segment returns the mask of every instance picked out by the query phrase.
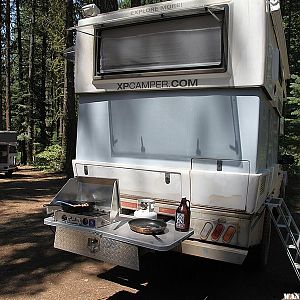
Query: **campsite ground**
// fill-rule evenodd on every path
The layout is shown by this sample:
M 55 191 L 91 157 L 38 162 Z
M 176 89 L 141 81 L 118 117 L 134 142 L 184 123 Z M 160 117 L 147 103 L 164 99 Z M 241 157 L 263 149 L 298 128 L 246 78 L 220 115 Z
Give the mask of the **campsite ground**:
M 44 212 L 43 205 L 49 203 L 55 194 L 66 181 L 64 177 L 58 174 L 49 174 L 26 168 L 22 168 L 9 179 L 0 174 L 0 299 L 41 299 L 45 300 L 52 299 L 78 300 L 83 299 L 201 299 L 245 299 L 284 299 L 284 293 L 300 292 L 299 285 L 277 236 L 273 230 L 269 263 L 264 271 L 258 272 L 250 271 L 238 266 L 183 255 L 176 253 L 158 253 L 145 256 L 142 262 L 142 271 L 138 272 L 115 266 L 58 250 L 53 248 L 53 240 L 54 236 L 49 227 L 43 225 Z M 290 182 L 292 187 L 289 191 L 296 201 L 300 194 L 300 180 L 296 178 Z M 295 215 L 299 224 L 300 217 Z

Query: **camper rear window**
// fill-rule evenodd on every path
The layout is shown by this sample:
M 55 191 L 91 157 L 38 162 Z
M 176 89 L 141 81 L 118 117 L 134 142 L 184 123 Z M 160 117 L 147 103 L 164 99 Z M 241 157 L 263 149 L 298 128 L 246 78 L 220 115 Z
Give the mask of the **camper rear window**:
M 212 14 L 209 13 L 159 21 L 111 28 L 98 29 L 96 33 L 96 76 L 103 76 L 107 75 L 161 71 L 201 69 L 221 68 L 225 70 L 226 49 L 224 24 L 225 22 L 225 11 L 220 11 Z

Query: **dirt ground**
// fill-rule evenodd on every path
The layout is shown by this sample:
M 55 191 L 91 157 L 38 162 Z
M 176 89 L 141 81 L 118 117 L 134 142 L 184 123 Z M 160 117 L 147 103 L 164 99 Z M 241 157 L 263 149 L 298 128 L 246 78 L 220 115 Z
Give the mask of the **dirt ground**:
M 55 194 L 63 185 L 66 180 L 62 176 L 47 174 L 29 169 L 23 169 L 13 174 L 13 179 L 7 179 L 0 174 L 0 249 L 0 299 L 106 299 L 120 291 L 136 292 L 136 290 L 102 279 L 96 276 L 111 269 L 111 265 L 83 258 L 79 256 L 53 249 L 53 234 L 49 228 L 43 224 L 44 212 L 43 205 L 49 203 Z
M 0 299 L 63 299 L 67 300 L 86 299 L 191 299 L 209 300 L 216 299 L 283 299 L 283 293 L 300 292 L 299 284 L 280 243 L 274 233 L 272 239 L 270 260 L 266 269 L 261 272 L 251 272 L 239 266 L 187 256 L 176 253 L 151 254 L 145 257 L 142 263 L 142 270 L 138 272 L 71 254 L 53 248 L 53 234 L 49 228 L 43 224 L 44 212 L 43 205 L 49 203 L 55 194 L 63 185 L 66 180 L 60 175 L 47 174 L 31 169 L 21 169 L 10 179 L 0 176 Z

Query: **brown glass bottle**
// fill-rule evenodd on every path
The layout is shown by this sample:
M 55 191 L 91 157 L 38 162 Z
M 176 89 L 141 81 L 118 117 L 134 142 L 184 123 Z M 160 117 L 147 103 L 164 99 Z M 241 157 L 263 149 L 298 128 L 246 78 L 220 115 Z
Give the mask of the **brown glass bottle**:
M 190 201 L 183 197 L 179 206 L 176 211 L 175 222 L 175 230 L 185 232 L 189 230 L 190 224 Z

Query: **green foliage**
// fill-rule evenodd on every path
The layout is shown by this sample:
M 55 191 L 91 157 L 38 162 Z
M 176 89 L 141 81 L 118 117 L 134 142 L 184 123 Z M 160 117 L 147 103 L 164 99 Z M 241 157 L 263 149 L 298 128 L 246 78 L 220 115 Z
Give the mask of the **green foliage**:
M 295 165 L 291 166 L 291 170 L 296 173 L 300 168 L 300 54 L 299 50 L 300 44 L 300 37 L 299 33 L 300 29 L 300 16 L 299 12 L 300 6 L 300 2 L 291 0 L 282 0 L 281 3 L 283 17 L 285 25 L 285 30 L 287 46 L 289 58 L 290 69 L 292 76 L 287 90 L 288 92 L 288 97 L 284 108 L 285 126 L 285 134 L 281 141 L 281 152 L 291 154 L 295 157 Z
M 292 78 L 292 82 L 290 86 L 290 96 L 287 101 L 285 109 L 285 135 L 282 144 L 285 153 L 294 154 L 296 166 L 300 167 L 300 76 L 294 75 Z
M 286 40 L 287 44 L 291 74 L 300 74 L 300 53 L 299 49 L 300 43 L 300 38 L 299 34 L 300 26 L 300 17 L 299 13 L 300 7 L 300 2 L 293 0 L 282 0 L 281 6 L 282 8 L 283 17 L 285 25 Z
M 129 8 L 131 5 L 131 1 L 129 0 L 121 0 L 120 2 L 119 0 L 119 5 L 120 9 Z
M 59 171 L 61 166 L 62 147 L 58 145 L 53 145 L 46 148 L 46 149 L 35 156 L 35 166 L 40 169 L 50 171 Z

